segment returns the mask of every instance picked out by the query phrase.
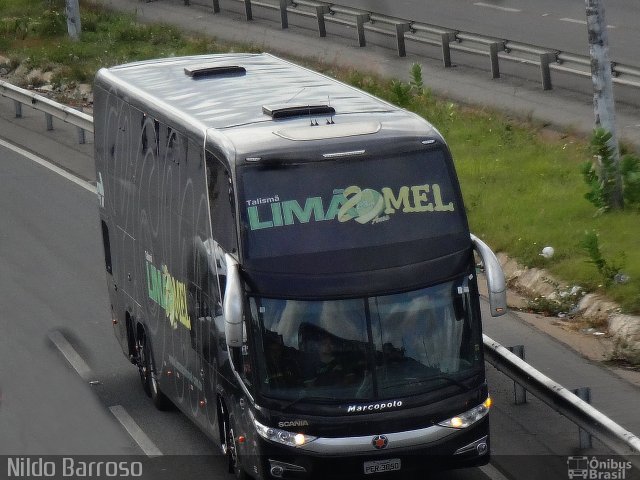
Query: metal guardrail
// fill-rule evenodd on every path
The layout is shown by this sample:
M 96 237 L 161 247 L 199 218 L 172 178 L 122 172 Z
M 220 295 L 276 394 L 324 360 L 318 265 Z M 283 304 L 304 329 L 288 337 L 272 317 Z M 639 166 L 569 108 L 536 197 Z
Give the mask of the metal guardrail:
M 640 463 L 640 438 L 629 432 L 581 399 L 537 370 L 504 347 L 483 334 L 486 360 L 499 370 L 558 412 L 601 441 L 619 455 L 634 455 Z M 16 114 L 24 103 L 38 110 L 76 126 L 84 131 L 94 132 L 92 116 L 78 111 L 68 106 L 63 105 L 35 93 L 12 85 L 0 80 L 0 95 L 13 99 L 16 105 Z
M 91 115 L 83 113 L 72 107 L 63 105 L 37 93 L 13 85 L 4 81 L 0 80 L 0 95 L 11 99 L 14 101 L 16 117 L 22 117 L 22 106 L 26 105 L 30 106 L 39 111 L 44 112 L 48 130 L 52 130 L 52 117 L 54 117 L 78 127 L 82 132 L 80 134 L 80 143 L 83 143 L 84 131 L 88 131 L 93 133 L 93 119 Z
M 451 50 L 489 57 L 492 78 L 500 78 L 500 59 L 527 65 L 537 66 L 540 70 L 541 85 L 544 90 L 552 89 L 551 70 L 587 77 L 591 76 L 589 57 L 553 49 L 470 33 L 379 14 L 372 12 L 314 0 L 232 0 L 244 4 L 245 17 L 248 21 L 253 19 L 253 6 L 280 11 L 281 29 L 289 28 L 289 14 L 316 18 L 319 37 L 326 37 L 326 23 L 329 22 L 354 28 L 356 33 L 359 46 L 366 47 L 366 32 L 395 37 L 398 55 L 402 57 L 406 56 L 406 41 L 441 47 L 444 68 L 452 67 Z M 640 67 L 622 64 L 612 61 L 613 83 L 640 88 Z M 213 13 L 220 13 L 220 0 L 193 0 L 194 3 L 209 7 L 213 1 Z M 190 5 L 192 0 L 184 0 L 184 5 Z
M 483 334 L 483 341 L 485 348 L 485 359 L 500 371 L 522 386 L 528 391 L 555 410 L 598 439 L 617 454 L 627 456 L 631 455 L 636 456 L 636 463 L 640 461 L 640 438 L 628 431 L 568 390 L 537 370 L 504 347 L 487 336 Z

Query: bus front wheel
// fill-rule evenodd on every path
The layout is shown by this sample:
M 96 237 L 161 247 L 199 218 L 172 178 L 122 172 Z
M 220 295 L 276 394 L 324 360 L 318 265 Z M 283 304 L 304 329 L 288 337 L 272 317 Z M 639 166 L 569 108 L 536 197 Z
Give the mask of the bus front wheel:
M 250 478 L 242 466 L 240 456 L 238 445 L 235 420 L 233 416 L 230 416 L 228 424 L 227 441 L 227 450 L 229 466 L 229 473 L 233 473 L 237 480 L 249 480 Z

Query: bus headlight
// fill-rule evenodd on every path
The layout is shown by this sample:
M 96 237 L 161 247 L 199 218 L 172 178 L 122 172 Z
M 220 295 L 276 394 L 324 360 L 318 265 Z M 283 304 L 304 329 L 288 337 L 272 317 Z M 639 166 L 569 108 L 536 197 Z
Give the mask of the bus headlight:
M 295 433 L 263 425 L 254 418 L 253 421 L 258 434 L 263 438 L 267 440 L 272 441 L 293 447 L 300 447 L 315 440 L 317 437 L 312 436 L 301 433 Z
M 466 428 L 480 420 L 488 413 L 492 403 L 492 399 L 489 396 L 485 401 L 479 405 L 465 412 L 455 416 L 445 421 L 437 423 L 438 425 L 451 428 L 462 429 Z

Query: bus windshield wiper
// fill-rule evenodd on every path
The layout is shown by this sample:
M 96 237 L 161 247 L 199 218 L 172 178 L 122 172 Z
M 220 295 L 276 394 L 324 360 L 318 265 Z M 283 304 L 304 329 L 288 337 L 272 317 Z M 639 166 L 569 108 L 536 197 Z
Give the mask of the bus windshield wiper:
M 435 376 L 429 377 L 425 379 L 424 380 L 424 381 L 433 380 L 445 380 L 447 383 L 455 385 L 459 387 L 464 391 L 469 391 L 472 389 L 460 381 L 449 376 L 443 375 L 437 375 Z
M 362 401 L 362 399 L 344 398 L 333 398 L 327 397 L 313 396 L 301 395 L 284 406 L 281 410 L 285 411 L 297 404 L 301 402 L 315 402 L 327 405 L 336 404 L 340 404 L 347 403 L 355 401 Z
M 411 379 L 411 384 L 418 384 L 425 383 L 429 382 L 433 380 L 445 380 L 449 384 L 458 386 L 462 390 L 466 392 L 472 389 L 460 381 L 456 379 L 446 375 L 435 375 L 427 377 L 418 379 Z M 398 383 L 391 385 L 384 386 L 383 389 L 386 389 L 404 386 L 409 382 L 406 383 Z

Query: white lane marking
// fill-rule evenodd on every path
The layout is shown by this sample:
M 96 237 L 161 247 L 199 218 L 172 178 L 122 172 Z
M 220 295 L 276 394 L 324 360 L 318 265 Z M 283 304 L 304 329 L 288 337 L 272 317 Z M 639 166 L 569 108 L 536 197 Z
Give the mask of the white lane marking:
M 0 145 L 19 154 L 48 169 L 56 173 L 91 192 L 96 194 L 96 188 L 91 184 L 73 175 L 61 168 L 37 156 L 32 153 L 17 146 L 0 139 Z
M 574 23 L 583 25 L 587 26 L 587 21 L 585 20 L 569 18 L 564 17 L 566 18 L 561 18 L 558 20 L 570 23 Z M 617 26 L 611 25 L 607 25 L 608 30 L 609 29 L 615 29 L 616 27 Z
M 490 464 L 486 464 L 488 465 L 480 466 L 479 468 L 484 474 L 492 480 L 509 480 L 503 474 L 492 465 Z
M 143 431 L 123 407 L 119 405 L 116 405 L 108 408 L 142 450 L 148 457 L 162 456 L 162 453 L 148 436 Z M 47 335 L 53 344 L 57 347 L 81 378 L 87 381 L 91 374 L 91 369 L 60 331 L 52 331 Z
M 91 369 L 81 356 L 77 352 L 64 336 L 63 334 L 58 331 L 52 331 L 47 336 L 63 355 L 69 363 L 76 371 L 81 378 L 86 381 L 91 377 Z
M 122 425 L 133 439 L 148 457 L 153 457 L 162 456 L 163 454 L 153 442 L 138 425 L 135 421 L 121 405 L 110 406 L 109 409 L 116 418 Z
M 486 8 L 490 8 L 498 10 L 507 12 L 518 13 L 522 11 L 522 10 L 514 8 L 506 7 L 480 2 L 477 2 L 473 5 Z
M 587 25 L 587 21 L 586 20 L 582 20 L 569 18 L 560 18 L 559 20 L 564 22 L 580 24 L 585 25 Z

